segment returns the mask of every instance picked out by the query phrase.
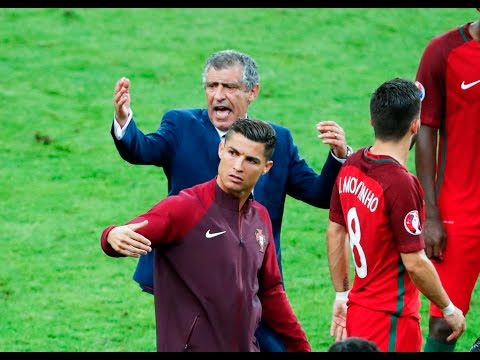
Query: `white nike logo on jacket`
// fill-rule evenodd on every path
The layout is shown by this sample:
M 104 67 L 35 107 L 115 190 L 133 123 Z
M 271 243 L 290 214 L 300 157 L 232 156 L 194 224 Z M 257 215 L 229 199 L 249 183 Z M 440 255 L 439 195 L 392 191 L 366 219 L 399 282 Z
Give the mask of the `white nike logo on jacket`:
M 214 233 L 210 233 L 210 228 L 205 234 L 206 238 L 212 238 L 220 235 L 225 233 L 227 231 L 218 232 Z

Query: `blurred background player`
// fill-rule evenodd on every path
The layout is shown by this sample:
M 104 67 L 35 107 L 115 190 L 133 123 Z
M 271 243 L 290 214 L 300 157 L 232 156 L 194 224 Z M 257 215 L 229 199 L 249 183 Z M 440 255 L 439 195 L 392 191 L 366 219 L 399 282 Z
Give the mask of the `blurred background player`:
M 480 272 L 480 257 L 477 253 L 480 246 L 480 176 L 477 147 L 480 142 L 480 21 L 474 21 L 454 28 L 433 38 L 425 48 L 418 68 L 416 79 L 425 87 L 425 98 L 422 104 L 421 126 L 416 147 L 416 173 L 422 185 L 425 195 L 426 219 L 424 229 L 427 256 L 433 261 L 442 283 L 453 302 L 467 315 L 470 307 L 472 294 Z M 429 313 L 429 330 L 424 349 L 425 352 L 454 351 L 456 340 L 447 341 L 451 328 L 442 315 L 441 309 L 431 303 Z

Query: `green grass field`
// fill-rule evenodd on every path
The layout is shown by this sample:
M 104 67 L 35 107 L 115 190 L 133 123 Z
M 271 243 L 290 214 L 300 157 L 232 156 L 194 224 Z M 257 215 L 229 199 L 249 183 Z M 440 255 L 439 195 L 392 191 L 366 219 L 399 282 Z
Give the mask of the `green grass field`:
M 345 128 L 349 144 L 356 148 L 370 144 L 373 136 L 369 122 L 369 100 L 371 92 L 382 82 L 397 76 L 413 79 L 423 47 L 436 34 L 479 17 L 475 9 L 399 9 L 379 8 L 357 9 L 316 8 L 298 9 L 144 9 L 47 8 L 23 9 L 1 8 L 0 13 L 0 105 L 3 115 L 0 137 L 0 220 L 2 239 L 0 283 L 0 352 L 155 351 L 155 331 L 153 297 L 141 292 L 132 278 L 137 259 L 110 259 L 101 250 L 98 238 L 108 224 L 121 224 L 149 208 L 166 195 L 166 181 L 159 168 L 129 165 L 119 157 L 109 133 L 113 114 L 112 96 L 115 82 L 123 75 L 131 79 L 132 106 L 138 126 L 146 132 L 155 132 L 164 110 L 179 107 L 203 107 L 205 103 L 201 74 L 206 56 L 221 49 L 234 48 L 252 55 L 258 62 L 261 79 L 260 96 L 250 109 L 250 114 L 261 119 L 274 121 L 290 128 L 303 157 L 319 171 L 329 150 L 317 140 L 315 125 L 319 120 L 334 119 Z M 325 230 L 328 213 L 288 198 L 282 236 L 285 281 L 287 293 L 315 351 L 326 351 L 333 341 L 329 334 L 333 290 L 331 286 L 326 255 Z M 464 334 L 457 344 L 457 351 L 466 351 L 480 334 L 480 292 L 478 282 Z M 426 335 L 427 303 L 422 297 L 422 324 Z M 413 152 L 408 167 L 413 171 Z

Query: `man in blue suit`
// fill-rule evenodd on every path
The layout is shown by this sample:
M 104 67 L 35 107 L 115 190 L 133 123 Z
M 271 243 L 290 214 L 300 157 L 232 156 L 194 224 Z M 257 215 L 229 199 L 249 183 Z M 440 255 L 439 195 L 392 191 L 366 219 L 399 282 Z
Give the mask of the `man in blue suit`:
M 223 135 L 238 118 L 247 117 L 248 106 L 256 99 L 260 89 L 258 72 L 256 62 L 248 55 L 235 50 L 224 50 L 213 54 L 206 61 L 203 72 L 203 81 L 207 102 L 207 108 L 199 109 L 176 109 L 167 111 L 163 116 L 160 126 L 156 132 L 145 134 L 136 127 L 130 105 L 130 81 L 126 78 L 121 78 L 116 84 L 114 94 L 115 117 L 112 125 L 111 132 L 115 145 L 122 158 L 132 164 L 161 166 L 168 180 L 168 195 L 178 194 L 181 190 L 212 179 L 217 174 L 219 165 L 218 147 Z M 319 175 L 299 156 L 298 150 L 288 129 L 280 125 L 269 123 L 275 128 L 277 143 L 272 159 L 275 165 L 271 171 L 261 177 L 254 188 L 254 197 L 267 208 L 271 218 L 279 266 L 281 271 L 281 258 L 280 235 L 286 194 L 316 207 L 325 209 L 329 207 L 330 197 L 335 179 L 342 164 L 352 149 L 347 146 L 344 130 L 335 121 L 322 121 L 317 124 L 318 136 L 324 144 L 330 145 L 330 152 Z M 153 252 L 140 257 L 133 277 L 145 292 L 153 293 Z M 262 352 L 273 352 L 286 351 L 278 335 L 261 322 L 256 334 Z

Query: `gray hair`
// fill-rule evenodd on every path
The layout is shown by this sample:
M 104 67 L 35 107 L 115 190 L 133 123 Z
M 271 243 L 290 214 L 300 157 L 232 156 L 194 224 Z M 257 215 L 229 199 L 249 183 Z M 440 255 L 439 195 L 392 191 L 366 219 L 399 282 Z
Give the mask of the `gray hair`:
M 206 85 L 206 81 L 207 73 L 211 67 L 216 70 L 227 69 L 238 65 L 242 66 L 243 70 L 242 82 L 246 87 L 247 91 L 252 90 L 255 85 L 259 84 L 259 77 L 257 65 L 254 59 L 248 55 L 235 50 L 223 50 L 210 55 L 205 64 L 202 77 L 204 88 Z

